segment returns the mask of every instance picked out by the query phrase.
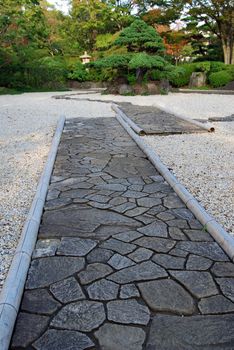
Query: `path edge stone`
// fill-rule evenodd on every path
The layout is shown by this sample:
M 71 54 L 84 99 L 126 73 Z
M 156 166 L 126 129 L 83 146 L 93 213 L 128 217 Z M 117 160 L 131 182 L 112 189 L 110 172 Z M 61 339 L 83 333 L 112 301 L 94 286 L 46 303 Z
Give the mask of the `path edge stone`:
M 37 190 L 33 200 L 32 204 L 22 231 L 20 239 L 18 244 L 0 296 L 0 350 L 8 350 L 15 322 L 21 301 L 22 296 L 27 275 L 31 260 L 32 255 L 37 238 L 40 223 L 44 205 L 53 168 L 66 118 L 62 115 L 58 121 L 57 126 L 52 141 L 50 149 L 46 163 L 37 187 Z
M 192 195 L 179 181 L 169 170 L 162 162 L 159 156 L 155 152 L 152 148 L 145 143 L 140 136 L 135 133 L 127 122 L 122 118 L 121 113 L 119 113 L 120 110 L 116 104 L 112 104 L 112 109 L 116 112 L 116 117 L 119 122 L 132 138 L 143 152 L 147 155 L 148 158 L 158 171 L 171 186 L 176 193 L 203 226 L 204 229 L 211 234 L 211 235 L 226 253 L 230 258 L 233 263 L 234 261 L 234 240 L 220 224 L 211 216 L 205 210 Z

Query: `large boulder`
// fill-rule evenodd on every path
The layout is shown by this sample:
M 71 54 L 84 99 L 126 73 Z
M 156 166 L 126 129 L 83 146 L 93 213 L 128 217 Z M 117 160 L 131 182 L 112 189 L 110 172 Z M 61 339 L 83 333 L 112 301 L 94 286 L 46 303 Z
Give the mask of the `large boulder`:
M 189 88 L 190 86 L 190 88 L 197 87 L 201 87 L 205 85 L 206 85 L 207 77 L 205 72 L 193 72 L 190 78 Z

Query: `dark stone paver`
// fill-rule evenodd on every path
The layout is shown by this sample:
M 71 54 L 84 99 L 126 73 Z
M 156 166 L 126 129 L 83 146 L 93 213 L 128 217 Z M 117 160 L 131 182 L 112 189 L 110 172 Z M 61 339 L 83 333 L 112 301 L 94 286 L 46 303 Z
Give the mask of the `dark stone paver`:
M 190 133 L 194 133 L 207 132 L 207 131 L 189 121 L 186 121 L 166 112 L 155 107 L 149 106 L 137 106 L 130 103 L 118 103 L 123 112 L 135 123 L 141 128 L 143 129 L 145 134 L 173 134 Z
M 50 349 L 93 350 L 188 350 L 193 349 L 220 350 L 234 349 L 234 265 L 219 246 L 194 217 L 181 201 L 115 119 L 109 118 L 81 119 L 67 121 L 58 152 L 41 223 L 38 239 L 29 271 L 19 315 L 12 340 L 11 349 L 44 350 Z

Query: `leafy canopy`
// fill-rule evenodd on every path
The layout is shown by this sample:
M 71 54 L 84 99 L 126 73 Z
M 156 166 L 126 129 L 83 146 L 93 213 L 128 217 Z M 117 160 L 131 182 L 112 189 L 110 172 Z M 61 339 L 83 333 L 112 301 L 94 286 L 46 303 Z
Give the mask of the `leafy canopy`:
M 164 45 L 162 39 L 153 27 L 147 25 L 144 21 L 140 20 L 135 20 L 130 26 L 122 30 L 119 36 L 115 41 L 114 44 L 121 46 L 127 46 L 129 52 L 140 52 L 144 51 L 155 52 L 159 52 L 159 53 L 164 51 Z

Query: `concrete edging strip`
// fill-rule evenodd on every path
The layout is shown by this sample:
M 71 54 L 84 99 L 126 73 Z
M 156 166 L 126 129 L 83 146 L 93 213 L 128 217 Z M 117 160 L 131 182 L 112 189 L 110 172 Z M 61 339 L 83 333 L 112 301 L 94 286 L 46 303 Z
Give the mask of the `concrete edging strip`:
M 119 122 L 146 155 L 158 171 L 165 179 L 169 183 L 176 193 L 190 210 L 208 232 L 212 235 L 215 240 L 222 248 L 234 263 L 234 240 L 214 218 L 208 214 L 202 206 L 198 202 L 169 170 L 162 162 L 157 154 L 153 151 L 151 147 L 146 144 L 131 128 L 118 112 L 116 115 L 116 117 Z
M 192 119 L 182 116 L 178 113 L 172 110 L 171 108 L 167 107 L 166 106 L 159 103 L 154 103 L 154 106 L 166 112 L 167 113 L 171 114 L 183 120 L 187 121 L 208 131 L 209 132 L 215 132 L 215 129 L 211 124 L 207 123 L 207 125 L 204 125 L 204 124 L 193 119 Z
M 21 300 L 27 275 L 31 260 L 31 256 L 35 245 L 44 205 L 51 176 L 57 152 L 65 121 L 65 117 L 61 117 L 58 122 L 57 127 L 52 142 L 48 158 L 39 182 L 36 193 L 34 198 L 26 221 L 24 225 L 20 239 L 17 247 L 0 296 L 0 350 L 8 350 L 14 326 Z

